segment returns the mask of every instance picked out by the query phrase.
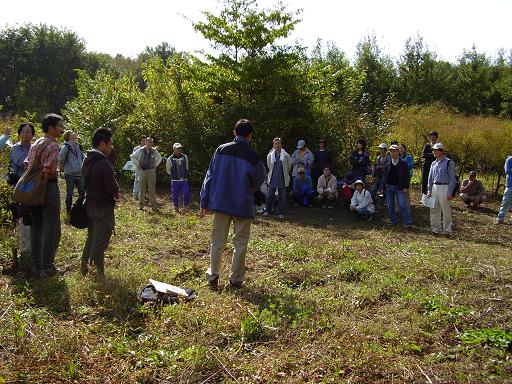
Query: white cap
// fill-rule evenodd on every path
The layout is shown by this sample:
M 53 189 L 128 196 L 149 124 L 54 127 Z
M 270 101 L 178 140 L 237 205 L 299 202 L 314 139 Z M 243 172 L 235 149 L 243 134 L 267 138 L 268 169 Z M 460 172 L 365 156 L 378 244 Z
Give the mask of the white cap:
M 398 150 L 399 148 L 399 146 L 395 144 L 392 145 L 388 148 L 391 150 Z
M 379 144 L 378 148 L 383 149 L 387 149 L 387 145 L 386 143 L 382 143 L 380 144 Z
M 437 143 L 433 145 L 432 149 L 435 150 L 440 150 L 444 151 L 444 147 L 442 143 Z
M 300 149 L 304 147 L 305 145 L 305 141 L 303 140 L 299 140 L 297 144 L 297 149 Z
M 360 184 L 364 186 L 364 182 L 361 180 L 359 179 L 354 182 L 354 186 L 358 184 Z
M 179 143 L 174 143 L 173 145 L 173 149 L 182 148 L 182 145 Z

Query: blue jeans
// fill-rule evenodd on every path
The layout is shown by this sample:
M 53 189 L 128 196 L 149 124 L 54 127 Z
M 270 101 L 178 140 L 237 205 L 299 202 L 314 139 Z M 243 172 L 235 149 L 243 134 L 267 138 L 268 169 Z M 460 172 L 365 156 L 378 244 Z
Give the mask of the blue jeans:
M 366 207 L 362 208 L 356 208 L 356 214 L 358 218 L 361 218 L 366 219 L 373 215 L 373 212 L 372 212 Z
M 276 189 L 278 192 L 278 201 L 277 210 L 276 214 L 280 215 L 284 214 L 284 210 L 286 203 L 286 187 L 278 188 L 269 186 L 266 197 L 266 211 L 270 213 L 272 212 L 273 203 Z
M 79 196 L 84 196 L 84 182 L 82 176 L 78 176 L 74 175 L 64 174 L 66 185 L 66 196 L 65 201 L 67 213 L 71 210 L 74 188 L 76 185 L 78 192 Z
M 408 225 L 412 224 L 410 213 L 408 208 L 407 197 L 406 193 L 402 190 L 398 190 L 397 186 L 393 185 L 386 185 L 386 196 L 388 215 L 390 220 L 392 224 L 396 224 L 397 220 L 395 210 L 395 196 L 398 202 L 399 208 L 404 224 Z
M 503 196 L 502 201 L 497 218 L 497 221 L 502 222 L 503 222 L 507 213 L 512 202 L 512 188 L 508 187 L 506 187 Z

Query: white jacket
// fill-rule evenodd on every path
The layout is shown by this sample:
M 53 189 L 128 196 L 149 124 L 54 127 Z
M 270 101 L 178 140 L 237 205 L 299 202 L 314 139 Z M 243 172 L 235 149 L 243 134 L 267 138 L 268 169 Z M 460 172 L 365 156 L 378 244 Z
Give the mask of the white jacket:
M 374 213 L 375 209 L 371 195 L 371 193 L 365 189 L 364 188 L 361 192 L 361 193 L 356 190 L 353 195 L 351 201 L 351 207 L 355 207 L 357 209 L 361 209 L 366 207 L 370 213 Z
M 335 176 L 331 174 L 331 175 L 328 181 L 326 181 L 325 177 L 323 174 L 319 177 L 317 185 L 317 191 L 319 194 L 330 193 L 334 193 L 337 198 L 338 195 L 337 184 L 337 180 Z
M 280 154 L 280 158 L 283 169 L 284 179 L 285 183 L 285 187 L 288 187 L 290 182 L 291 159 L 290 156 L 282 147 Z M 275 149 L 272 149 L 267 156 L 267 165 L 269 170 L 268 175 L 268 184 L 270 184 L 274 166 L 276 161 L 275 154 Z

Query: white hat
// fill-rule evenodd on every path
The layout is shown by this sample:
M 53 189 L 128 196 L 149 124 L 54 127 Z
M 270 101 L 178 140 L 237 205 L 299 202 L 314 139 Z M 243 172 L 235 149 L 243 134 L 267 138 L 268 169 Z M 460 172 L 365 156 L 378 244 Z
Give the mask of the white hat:
M 392 145 L 388 148 L 391 150 L 398 150 L 399 148 L 399 146 L 395 144 Z
M 182 148 L 182 145 L 179 143 L 174 143 L 173 145 L 173 149 Z
M 387 145 L 386 143 L 382 143 L 380 144 L 379 144 L 378 148 L 383 149 L 387 149 Z
M 440 150 L 444 151 L 444 147 L 442 143 L 437 143 L 433 145 L 432 149 L 435 150 Z
M 359 179 L 354 182 L 354 186 L 358 184 L 360 184 L 364 186 L 364 182 L 361 180 Z
M 297 144 L 297 149 L 300 149 L 304 147 L 305 145 L 305 141 L 303 140 L 299 140 Z

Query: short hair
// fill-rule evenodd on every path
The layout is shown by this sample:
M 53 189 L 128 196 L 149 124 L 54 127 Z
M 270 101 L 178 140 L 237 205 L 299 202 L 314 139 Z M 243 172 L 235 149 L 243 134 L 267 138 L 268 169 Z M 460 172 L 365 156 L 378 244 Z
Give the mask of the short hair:
M 92 146 L 95 148 L 99 146 L 101 142 L 103 142 L 108 143 L 112 137 L 112 133 L 110 129 L 101 127 L 96 129 L 93 135 L 92 140 Z
M 360 144 L 364 147 L 362 148 L 365 149 L 367 144 L 366 140 L 362 138 L 360 139 L 356 142 L 356 144 Z
M 272 142 L 273 143 L 277 141 L 280 141 L 278 142 L 282 143 L 282 139 L 279 137 L 275 137 Z
M 403 146 L 405 150 L 406 152 L 407 150 L 407 146 L 405 144 L 401 143 L 400 142 L 400 146 Z
M 399 145 L 398 140 L 393 140 L 393 142 L 392 140 L 390 144 L 393 145 L 398 145 L 398 143 Z
M 44 133 L 48 133 L 48 130 L 50 126 L 55 126 L 64 119 L 61 116 L 54 113 L 49 113 L 44 116 L 42 122 L 42 129 Z
M 32 135 L 35 136 L 35 127 L 32 123 L 28 122 L 24 122 L 20 124 L 18 130 L 18 135 L 21 135 L 21 133 L 23 129 L 25 126 L 29 126 L 31 129 Z
M 239 119 L 235 125 L 235 132 L 237 136 L 239 136 L 248 137 L 253 131 L 253 127 L 251 122 L 247 119 Z
M 63 137 L 63 138 L 65 141 L 69 141 L 70 135 L 75 132 L 71 131 L 73 130 L 68 130 L 64 132 Z
M 434 137 L 438 138 L 438 132 L 436 131 L 432 131 L 431 133 L 430 131 L 430 136 L 436 136 Z
M 145 135 L 141 135 L 139 138 L 139 144 L 142 139 L 146 139 L 146 136 Z

